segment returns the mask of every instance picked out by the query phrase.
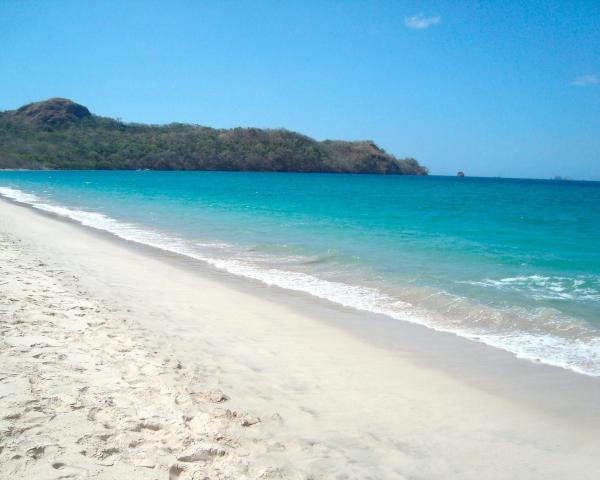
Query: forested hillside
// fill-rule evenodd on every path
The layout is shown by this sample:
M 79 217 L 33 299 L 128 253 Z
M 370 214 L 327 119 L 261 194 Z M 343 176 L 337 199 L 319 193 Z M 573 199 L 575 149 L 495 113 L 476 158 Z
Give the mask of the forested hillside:
M 413 159 L 396 159 L 369 141 L 350 142 L 344 141 L 317 141 L 301 134 L 280 129 L 237 128 L 226 130 L 186 124 L 152 125 L 124 123 L 118 120 L 92 115 L 86 107 L 65 99 L 56 98 L 30 104 L 13 111 L 0 112 L 0 168 L 59 169 L 133 169 L 322 172 L 370 173 L 412 175 L 425 175 L 428 171 Z

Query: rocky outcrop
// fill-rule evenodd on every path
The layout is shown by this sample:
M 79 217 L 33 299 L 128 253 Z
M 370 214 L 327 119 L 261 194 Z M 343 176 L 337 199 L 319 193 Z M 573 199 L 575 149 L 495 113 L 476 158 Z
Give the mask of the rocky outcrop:
M 11 114 L 14 120 L 35 124 L 45 124 L 53 126 L 64 125 L 73 123 L 85 118 L 91 117 L 90 111 L 84 106 L 67 99 L 61 98 L 52 98 L 47 100 L 38 102 L 31 103 L 21 107 Z

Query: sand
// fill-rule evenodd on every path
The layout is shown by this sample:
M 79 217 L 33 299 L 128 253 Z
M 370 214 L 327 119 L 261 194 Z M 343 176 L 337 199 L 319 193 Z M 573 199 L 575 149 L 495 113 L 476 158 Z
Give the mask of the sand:
M 600 408 L 600 381 L 541 367 L 539 372 L 553 398 L 547 404 L 522 384 L 513 395 L 509 387 L 497 390 L 428 360 L 416 350 L 393 348 L 341 325 L 358 314 L 310 302 L 310 298 L 287 302 L 279 290 L 252 286 L 179 257 L 141 247 L 0 199 L 0 479 L 100 478 L 181 479 L 253 478 L 536 479 L 597 479 L 600 471 Z M 488 382 L 503 384 L 507 372 L 487 373 Z M 568 400 L 586 395 L 573 413 Z M 561 403 L 561 390 L 576 392 Z M 528 364 L 525 373 L 539 367 Z

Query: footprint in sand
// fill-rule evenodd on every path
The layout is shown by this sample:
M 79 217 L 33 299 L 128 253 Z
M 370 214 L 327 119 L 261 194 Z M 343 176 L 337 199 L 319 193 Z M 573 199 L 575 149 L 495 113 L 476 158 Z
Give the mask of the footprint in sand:
M 88 477 L 89 473 L 85 468 L 69 465 L 59 461 L 52 463 L 52 468 L 60 472 L 60 477 L 57 477 L 62 479 L 67 478 L 73 478 L 75 477 L 84 478 Z
M 169 470 L 169 480 L 178 480 L 181 474 L 185 472 L 185 468 L 181 466 L 176 464 L 177 465 L 172 465 Z
M 206 462 L 212 461 L 214 458 L 219 457 L 225 456 L 227 452 L 224 449 L 216 447 L 193 447 L 177 458 L 178 461 L 187 463 Z

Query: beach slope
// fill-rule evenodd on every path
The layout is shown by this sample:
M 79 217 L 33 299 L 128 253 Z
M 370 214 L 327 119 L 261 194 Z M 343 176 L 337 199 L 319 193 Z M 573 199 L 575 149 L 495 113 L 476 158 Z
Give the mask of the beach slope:
M 0 478 L 199 479 L 240 478 L 557 479 L 596 479 L 600 468 L 600 440 L 597 410 L 574 417 L 534 407 L 516 396 L 498 395 L 401 352 L 384 348 L 305 310 L 271 298 L 275 292 L 267 287 L 250 292 L 229 277 L 215 272 L 208 276 L 185 259 L 132 244 L 5 200 L 0 201 Z

